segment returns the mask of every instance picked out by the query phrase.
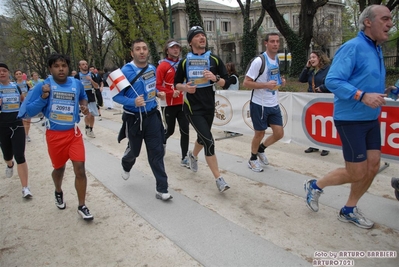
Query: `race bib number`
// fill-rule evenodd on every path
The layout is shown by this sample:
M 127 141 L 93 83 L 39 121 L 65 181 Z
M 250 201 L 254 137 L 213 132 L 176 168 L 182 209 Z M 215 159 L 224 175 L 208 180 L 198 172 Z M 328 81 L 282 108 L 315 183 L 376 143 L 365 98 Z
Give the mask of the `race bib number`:
M 73 113 L 74 111 L 74 106 L 69 105 L 53 104 L 52 106 L 52 110 L 53 112 L 64 113 Z

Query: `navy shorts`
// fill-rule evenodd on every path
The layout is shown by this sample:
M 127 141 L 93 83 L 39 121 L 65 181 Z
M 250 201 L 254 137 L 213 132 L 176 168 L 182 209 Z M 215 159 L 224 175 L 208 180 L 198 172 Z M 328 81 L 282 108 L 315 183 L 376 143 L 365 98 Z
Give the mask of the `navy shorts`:
M 380 125 L 378 119 L 373 121 L 363 121 L 365 122 L 358 121 L 354 122 L 342 121 L 334 121 L 335 125 L 340 137 L 342 144 L 342 148 L 343 154 L 345 161 L 350 162 L 362 162 L 367 160 L 367 150 L 381 150 L 381 140 Z
M 250 114 L 253 126 L 256 131 L 263 131 L 267 129 L 270 125 L 276 125 L 283 126 L 282 114 L 281 113 L 280 107 L 279 105 L 272 107 L 263 107 L 260 105 L 256 104 L 251 101 L 250 104 Z

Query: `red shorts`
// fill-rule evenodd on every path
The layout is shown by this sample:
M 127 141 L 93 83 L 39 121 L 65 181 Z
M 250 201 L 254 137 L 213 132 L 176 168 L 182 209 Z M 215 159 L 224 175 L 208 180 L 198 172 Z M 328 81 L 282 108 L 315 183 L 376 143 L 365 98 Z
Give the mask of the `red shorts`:
M 76 135 L 74 129 L 64 131 L 46 130 L 46 139 L 48 147 L 48 152 L 54 169 L 58 169 L 65 165 L 69 158 L 72 161 L 85 162 L 85 150 L 82 135 L 78 127 Z

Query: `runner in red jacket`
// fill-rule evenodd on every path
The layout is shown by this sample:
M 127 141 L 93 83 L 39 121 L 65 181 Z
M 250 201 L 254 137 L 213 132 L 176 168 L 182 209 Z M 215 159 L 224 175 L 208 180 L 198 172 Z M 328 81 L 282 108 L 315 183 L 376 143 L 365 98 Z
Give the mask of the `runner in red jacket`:
M 164 51 L 165 59 L 161 61 L 157 68 L 156 77 L 156 88 L 160 91 L 166 92 L 166 103 L 161 104 L 163 117 L 165 125 L 165 142 L 164 146 L 166 146 L 167 139 L 174 133 L 176 121 L 177 120 L 179 125 L 180 133 L 181 159 L 181 166 L 189 168 L 187 155 L 189 144 L 189 123 L 183 112 L 183 106 L 184 96 L 183 92 L 179 91 L 174 88 L 174 78 L 176 69 L 180 60 L 179 58 L 181 51 L 181 45 L 174 40 L 170 40 L 165 44 Z

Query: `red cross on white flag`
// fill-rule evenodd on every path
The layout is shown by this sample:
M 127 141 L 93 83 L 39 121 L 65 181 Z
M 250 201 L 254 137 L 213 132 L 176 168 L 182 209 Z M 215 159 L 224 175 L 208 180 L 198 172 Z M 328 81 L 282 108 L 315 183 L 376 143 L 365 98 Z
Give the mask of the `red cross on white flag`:
M 107 79 L 107 83 L 109 84 L 110 90 L 113 90 L 115 87 L 120 93 L 120 91 L 129 86 L 130 86 L 130 83 L 129 82 L 120 69 L 116 69 L 116 70 L 110 73 Z

